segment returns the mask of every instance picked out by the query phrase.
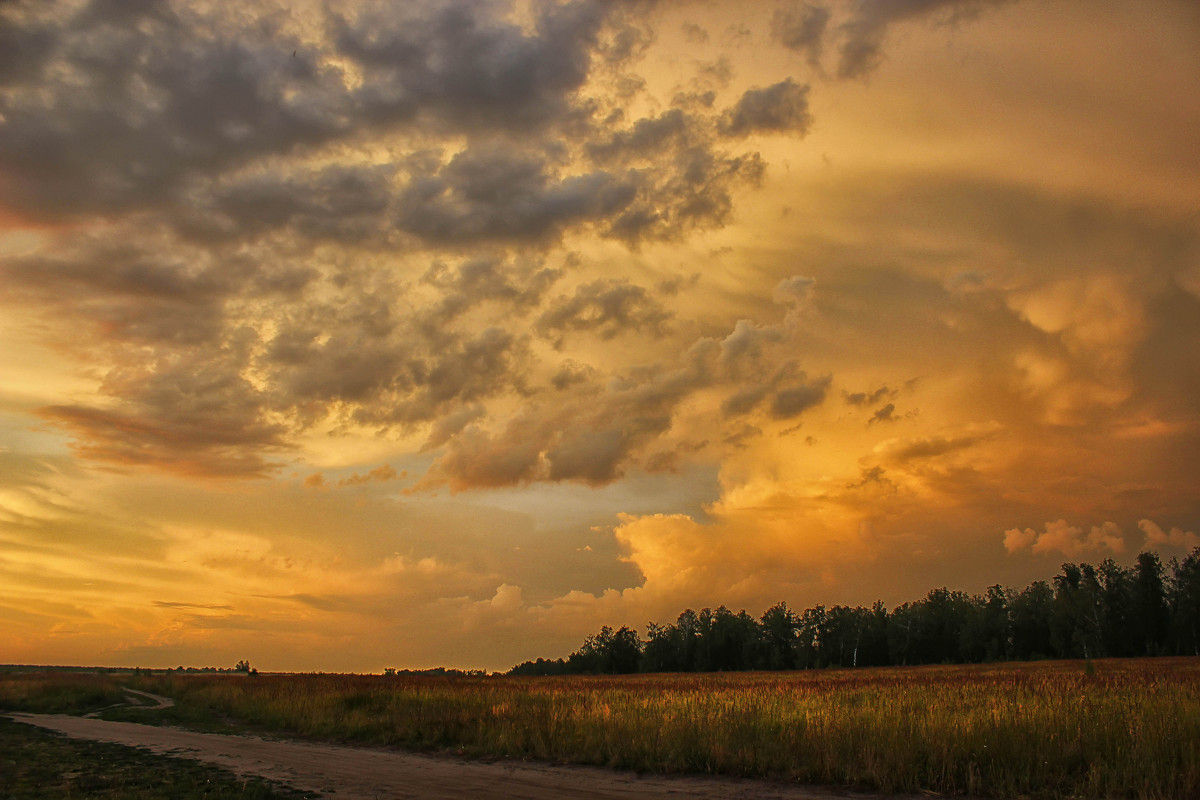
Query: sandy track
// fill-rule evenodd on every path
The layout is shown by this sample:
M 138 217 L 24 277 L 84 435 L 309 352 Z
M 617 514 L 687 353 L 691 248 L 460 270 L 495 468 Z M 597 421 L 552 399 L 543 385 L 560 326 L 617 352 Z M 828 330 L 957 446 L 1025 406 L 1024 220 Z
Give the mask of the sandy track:
M 391 751 L 203 733 L 131 723 L 57 715 L 10 714 L 14 720 L 62 732 L 68 736 L 145 747 L 152 751 L 210 762 L 241 775 L 256 775 L 342 800 L 388 800 L 404 798 L 427 800 L 460 800 L 466 798 L 509 800 L 634 800 L 640 798 L 696 798 L 700 800 L 826 800 L 840 796 L 829 791 L 761 781 L 697 777 L 651 777 L 587 767 L 554 766 L 513 762 L 488 763 Z
M 170 698 L 135 689 L 127 688 L 122 689 L 126 693 L 126 697 L 134 706 L 144 708 L 148 710 L 156 710 L 174 707 L 174 700 Z M 140 703 L 136 698 L 139 697 L 154 703 L 154 705 L 145 705 Z M 129 697 L 133 695 L 138 697 Z

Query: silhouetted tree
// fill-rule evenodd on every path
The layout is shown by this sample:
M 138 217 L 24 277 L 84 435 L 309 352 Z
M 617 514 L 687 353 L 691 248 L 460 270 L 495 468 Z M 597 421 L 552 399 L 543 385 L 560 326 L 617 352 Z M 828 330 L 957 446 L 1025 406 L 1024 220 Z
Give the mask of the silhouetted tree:
M 1132 584 L 1133 613 L 1141 632 L 1138 655 L 1156 655 L 1164 650 L 1169 617 L 1166 593 L 1163 576 L 1163 568 L 1157 553 L 1143 552 L 1138 555 L 1135 565 Z
M 976 597 L 942 587 L 915 602 L 901 604 L 889 613 L 878 600 L 871 608 L 817 605 L 797 614 L 781 601 L 756 619 L 744 610 L 735 613 L 725 606 L 682 611 L 674 624 L 649 623 L 645 642 L 632 629 L 603 627 L 566 659 L 528 661 L 510 671 L 519 675 L 811 668 L 833 666 L 851 667 L 1058 657 L 1090 658 L 1108 655 L 1154 655 L 1171 652 L 1200 655 L 1200 547 L 1182 561 L 1172 560 L 1169 575 L 1156 554 L 1140 553 L 1133 568 L 1123 568 L 1108 558 L 1099 565 L 1064 563 L 1052 586 L 1037 580 L 1019 592 L 995 584 Z M 237 669 L 253 672 L 247 662 L 239 662 Z
M 1011 650 L 1012 633 L 1009 612 L 1008 592 L 1000 585 L 990 586 L 985 595 L 970 598 L 964 625 L 960 635 L 960 660 L 972 662 L 995 661 L 1007 658 Z
M 1024 660 L 1044 658 L 1050 656 L 1052 651 L 1050 618 L 1053 610 L 1054 592 L 1045 581 L 1035 581 L 1019 594 L 1012 598 L 1010 602 L 1012 633 L 1012 657 Z
M 1173 644 L 1173 652 L 1177 654 L 1200 655 L 1200 547 L 1197 547 L 1181 561 L 1172 564 L 1173 575 L 1170 587 L 1170 621 Z
M 774 670 L 787 670 L 794 669 L 798 663 L 797 653 L 799 621 L 783 601 L 770 608 L 760 618 L 759 624 L 761 631 L 763 657 L 760 666 L 765 669 Z
M 1051 623 L 1051 641 L 1055 655 L 1064 658 L 1092 658 L 1100 655 L 1100 588 L 1094 568 L 1086 564 L 1064 563 L 1060 574 L 1054 578 L 1055 593 Z
M 1105 656 L 1129 656 L 1137 653 L 1139 636 L 1133 605 L 1132 572 L 1108 558 L 1101 562 L 1097 570 L 1101 624 L 1101 649 Z

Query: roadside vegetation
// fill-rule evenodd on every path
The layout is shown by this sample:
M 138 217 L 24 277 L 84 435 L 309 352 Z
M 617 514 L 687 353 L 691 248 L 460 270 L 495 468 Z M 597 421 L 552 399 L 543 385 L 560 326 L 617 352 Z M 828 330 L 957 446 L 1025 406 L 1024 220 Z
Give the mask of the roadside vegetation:
M 892 792 L 932 792 L 996 797 L 1181 799 L 1200 797 L 1200 658 L 1162 658 L 927 667 L 624 676 L 514 677 L 428 677 L 308 675 L 261 675 L 251 679 L 171 674 L 142 675 L 136 686 L 177 699 L 171 712 L 277 734 L 350 743 L 450 751 L 476 756 L 530 758 L 657 772 L 723 773 Z
M 241 777 L 220 768 L 184 758 L 166 756 L 123 745 L 72 739 L 60 734 L 10 719 L 3 712 L 20 712 L 54 714 L 118 713 L 127 700 L 118 681 L 131 677 L 87 674 L 75 671 L 0 674 L 0 799 L 17 800 L 218 800 L 307 800 L 318 796 L 255 777 Z

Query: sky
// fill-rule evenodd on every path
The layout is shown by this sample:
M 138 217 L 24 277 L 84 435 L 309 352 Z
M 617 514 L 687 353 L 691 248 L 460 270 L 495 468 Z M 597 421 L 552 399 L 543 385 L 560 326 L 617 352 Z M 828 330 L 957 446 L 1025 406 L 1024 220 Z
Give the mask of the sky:
M 354 671 L 445 666 L 492 670 L 569 652 L 598 627 L 670 622 L 686 607 L 904 603 L 942 586 L 969 592 L 1051 578 L 1065 561 L 1130 563 L 1145 548 L 1169 562 L 1200 543 L 1200 6 L 1189 0 L 709 0 L 428 0 L 339 2 L 0 1 L 0 662 L 158 667 L 250 663 L 263 670 Z

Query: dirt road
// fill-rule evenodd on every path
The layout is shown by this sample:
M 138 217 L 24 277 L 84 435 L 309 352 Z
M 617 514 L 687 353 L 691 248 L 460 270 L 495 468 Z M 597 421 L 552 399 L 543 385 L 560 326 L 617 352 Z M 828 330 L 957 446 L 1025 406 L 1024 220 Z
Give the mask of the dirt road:
M 841 796 L 827 791 L 768 782 L 704 777 L 651 777 L 587 767 L 554 766 L 512 762 L 489 763 L 392 751 L 191 732 L 171 728 L 59 715 L 10 714 L 14 720 L 62 732 L 68 736 L 145 747 L 155 752 L 210 762 L 240 775 L 257 775 L 340 800 L 390 800 L 394 799 L 449 800 L 564 800 L 635 800 L 657 798 L 695 798 L 699 800 L 828 800 Z

